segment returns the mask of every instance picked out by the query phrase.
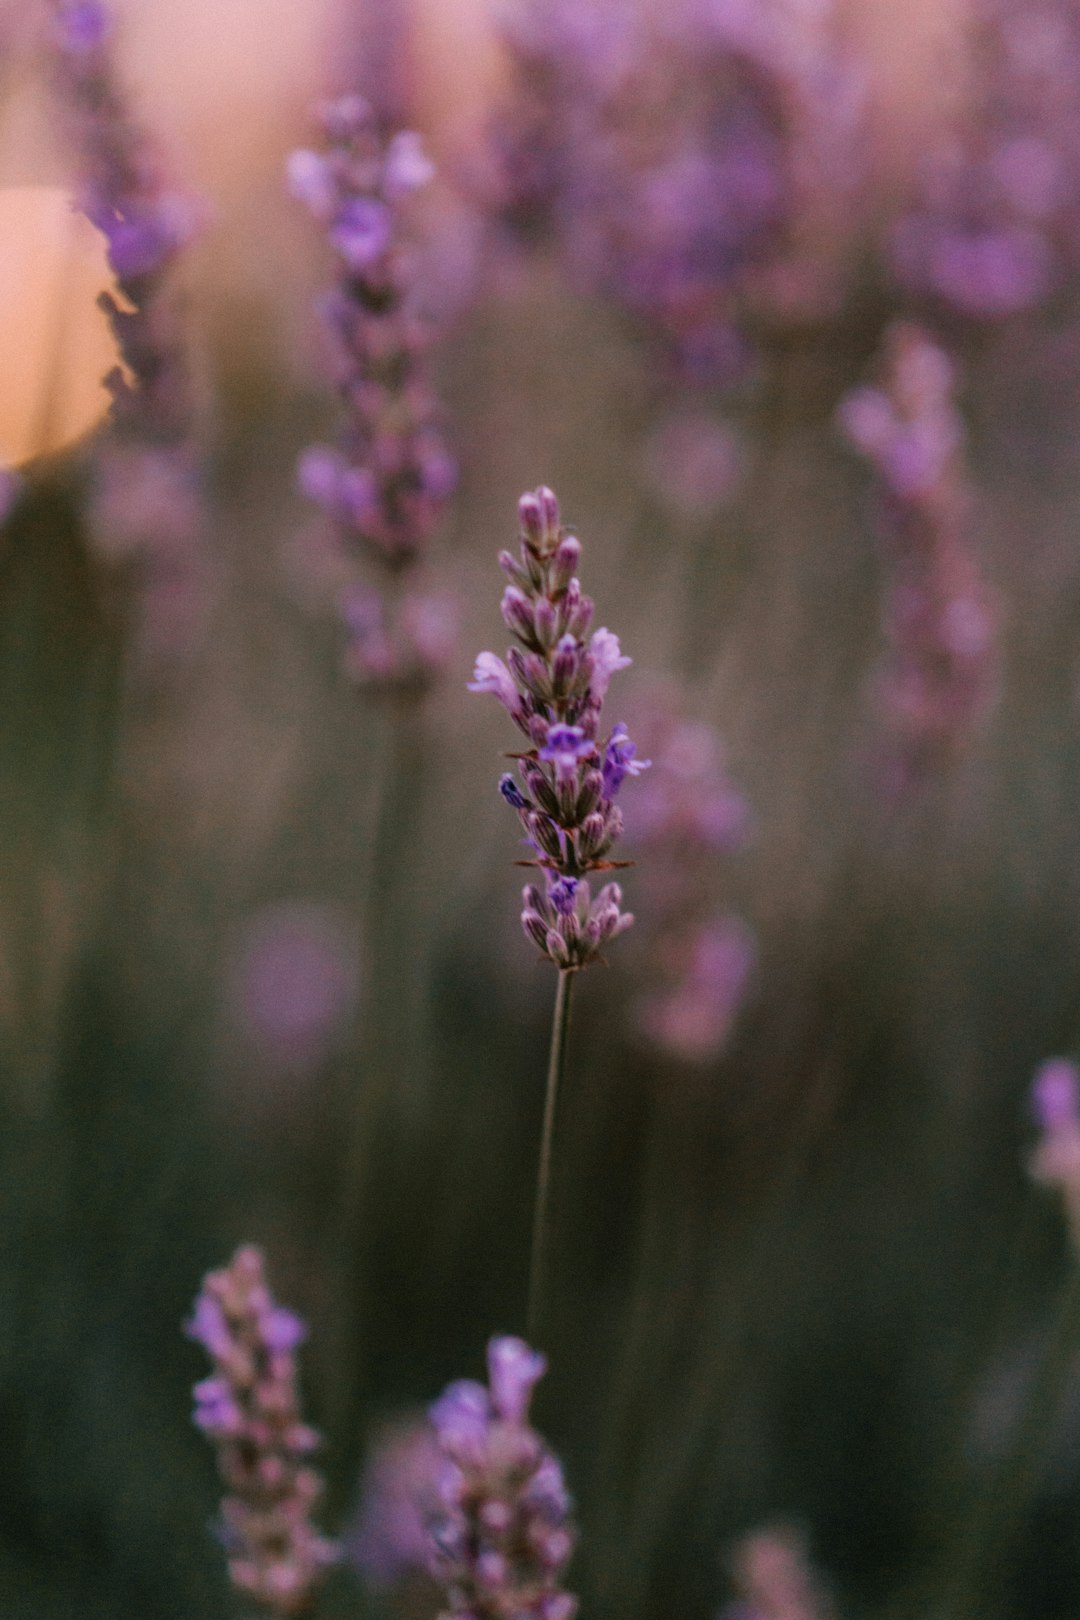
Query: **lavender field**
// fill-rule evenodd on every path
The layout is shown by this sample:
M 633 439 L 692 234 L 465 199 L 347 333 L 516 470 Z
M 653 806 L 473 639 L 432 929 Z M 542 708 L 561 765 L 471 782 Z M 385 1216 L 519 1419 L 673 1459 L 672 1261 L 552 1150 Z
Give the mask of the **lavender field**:
M 0 8 L 0 1212 L 0 1616 L 38 1620 L 1078 1620 L 1080 1604 L 1080 6 L 1071 0 L 378 0 L 4 0 Z

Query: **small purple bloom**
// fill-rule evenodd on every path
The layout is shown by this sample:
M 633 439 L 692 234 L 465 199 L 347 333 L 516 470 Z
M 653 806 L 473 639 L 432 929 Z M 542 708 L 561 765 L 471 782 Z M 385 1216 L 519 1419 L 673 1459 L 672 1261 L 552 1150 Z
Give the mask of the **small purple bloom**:
M 629 736 L 626 726 L 619 722 L 613 729 L 605 749 L 602 771 L 605 798 L 613 799 L 627 776 L 638 776 L 651 765 L 651 761 L 636 759 L 636 748 Z
M 473 678 L 466 689 L 473 692 L 493 692 L 512 716 L 519 706 L 518 692 L 510 672 L 502 660 L 488 650 L 477 655 Z
M 298 1315 L 285 1307 L 275 1306 L 269 1310 L 263 1320 L 262 1327 L 264 1340 L 270 1350 L 277 1352 L 289 1352 L 297 1348 L 307 1337 L 307 1326 Z
M 1074 1064 L 1064 1059 L 1053 1059 L 1042 1064 L 1036 1073 L 1032 1088 L 1032 1106 L 1037 1122 L 1045 1132 L 1051 1133 L 1064 1126 L 1071 1127 L 1080 1124 L 1080 1073 Z
M 568 917 L 574 913 L 579 885 L 579 880 L 572 877 L 560 877 L 550 884 L 548 891 L 548 897 L 556 912 L 561 916 Z
M 347 202 L 337 215 L 329 233 L 329 239 L 352 271 L 361 272 L 369 270 L 389 247 L 393 230 L 393 215 L 385 204 L 368 197 L 356 197 Z
M 96 0 L 66 0 L 57 9 L 56 24 L 59 43 L 62 48 L 77 54 L 88 53 L 98 49 L 106 40 L 109 29 L 109 20 L 105 7 Z
M 467 1460 L 471 1462 L 482 1456 L 491 1415 L 491 1403 L 487 1392 L 481 1384 L 471 1380 L 460 1380 L 450 1385 L 430 1409 L 430 1415 L 443 1447 L 454 1460 L 464 1465 Z
M 203 1293 L 196 1300 L 193 1316 L 185 1326 L 187 1336 L 201 1344 L 212 1357 L 223 1358 L 228 1355 L 231 1344 L 231 1335 L 221 1306 L 215 1298 Z
M 545 1358 L 518 1338 L 506 1336 L 492 1339 L 488 1347 L 488 1365 L 492 1404 L 501 1418 L 511 1423 L 523 1423 L 527 1415 L 533 1387 L 546 1370 Z M 564 880 L 575 890 L 577 886 L 572 880 Z
M 629 657 L 622 655 L 618 636 L 603 627 L 593 633 L 589 645 L 589 650 L 593 663 L 591 690 L 596 700 L 602 702 L 606 694 L 611 677 L 617 671 L 629 666 L 633 662 Z
M 431 181 L 435 174 L 435 167 L 424 150 L 421 136 L 413 131 L 400 131 L 391 140 L 387 149 L 384 176 L 384 185 L 388 196 L 394 198 L 423 187 Z
M 546 744 L 539 749 L 539 757 L 555 766 L 556 776 L 567 780 L 572 780 L 580 762 L 589 758 L 596 750 L 596 744 L 586 737 L 581 726 L 558 723 L 549 727 Z

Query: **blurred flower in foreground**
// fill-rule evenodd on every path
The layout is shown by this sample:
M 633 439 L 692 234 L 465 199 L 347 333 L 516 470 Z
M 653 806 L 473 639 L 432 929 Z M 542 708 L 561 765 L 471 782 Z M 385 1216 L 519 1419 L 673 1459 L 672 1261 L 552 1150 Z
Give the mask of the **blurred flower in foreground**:
M 431 1546 L 430 1525 L 439 1508 L 437 1485 L 442 1459 L 434 1429 L 425 1418 L 389 1426 L 377 1440 L 365 1468 L 360 1491 L 360 1506 L 355 1527 L 349 1538 L 347 1550 L 350 1559 L 373 1585 L 387 1586 L 428 1566 Z
M 416 306 L 416 290 L 404 234 L 404 203 L 411 194 L 428 183 L 434 172 L 416 133 L 401 131 L 384 141 L 371 107 L 357 95 L 326 104 L 320 115 L 325 148 L 292 152 L 287 167 L 288 186 L 323 228 L 339 263 L 339 285 L 321 301 L 320 311 L 332 345 L 332 370 L 345 413 L 338 447 L 312 446 L 299 458 L 298 479 L 301 492 L 330 516 L 347 549 L 361 552 L 382 574 L 380 585 L 356 584 L 345 596 L 343 615 L 349 638 L 347 665 L 357 680 L 383 686 L 421 687 L 444 666 L 452 650 L 455 628 L 453 606 L 424 587 L 418 567 L 456 481 L 456 467 L 444 444 L 426 358 L 427 335 Z
M 1073 1244 L 1080 1251 L 1080 1072 L 1072 1062 L 1059 1058 L 1046 1061 L 1036 1073 L 1032 1088 L 1032 1109 L 1041 1133 L 1040 1141 L 1029 1162 L 1030 1174 L 1040 1183 L 1057 1188 L 1062 1197 Z
M 226 1268 L 207 1274 L 185 1332 L 208 1352 L 214 1365 L 213 1375 L 196 1384 L 194 1422 L 216 1446 L 221 1476 L 229 1491 L 222 1504 L 222 1527 L 230 1578 L 237 1591 L 260 1605 L 268 1616 L 285 1617 L 303 1612 L 328 1565 L 338 1558 L 336 1546 L 319 1535 L 310 1518 L 322 1490 L 321 1478 L 305 1461 L 319 1444 L 319 1435 L 301 1420 L 297 1391 L 295 1351 L 306 1335 L 304 1323 L 290 1311 L 274 1303 L 266 1284 L 261 1250 L 248 1245 L 238 1250 Z
M 493 1338 L 488 1345 L 489 1386 L 465 1380 L 451 1385 L 430 1410 L 444 1460 L 439 1482 L 440 1512 L 433 1529 L 436 1550 L 431 1563 L 432 1574 L 446 1589 L 448 1602 L 442 1620 L 571 1620 L 578 1607 L 575 1598 L 561 1589 L 561 1577 L 573 1549 L 574 1535 L 568 1522 L 570 1506 L 560 1466 L 527 1421 L 532 1388 L 545 1369 L 544 1358 L 517 1338 Z
M 601 627 L 585 642 L 595 609 L 576 576 L 582 548 L 576 537 L 562 530 L 556 496 L 543 486 L 520 499 L 520 561 L 504 550 L 498 560 L 510 581 L 501 600 L 504 621 L 519 645 L 508 650 L 506 663 L 488 650 L 478 655 L 470 691 L 494 693 L 532 746 L 516 757 L 524 792 L 508 772 L 499 783 L 504 799 L 519 815 L 528 843 L 546 877 L 546 892 L 532 883 L 525 888 L 522 925 L 526 934 L 559 969 L 577 970 L 598 958 L 605 944 L 633 922 L 621 909 L 622 893 L 617 883 L 606 883 L 594 901 L 585 875 L 616 866 L 606 857 L 623 829 L 622 813 L 615 801 L 624 780 L 646 769 L 623 724 L 617 724 L 604 741 L 599 736 L 601 710 L 612 675 L 629 664 L 614 633 Z
M 127 562 L 135 571 L 141 620 L 138 651 L 152 660 L 184 651 L 200 607 L 203 578 L 201 479 L 193 438 L 193 407 L 185 357 L 168 291 L 170 271 L 195 228 L 195 211 L 190 200 L 164 183 L 157 156 L 143 132 L 132 121 L 115 82 L 111 53 L 112 17 L 101 0 L 57 0 L 52 17 L 57 88 L 70 124 L 79 166 L 77 205 L 104 238 L 119 297 L 108 291 L 100 296 L 124 364 L 109 371 L 104 383 L 112 397 L 111 434 L 99 450 L 90 534 L 104 558 Z
M 810 1566 L 804 1536 L 791 1526 L 781 1524 L 763 1528 L 748 1535 L 736 1546 L 731 1560 L 733 1580 L 740 1600 L 724 1608 L 720 1620 L 829 1620 L 833 1610 Z
M 895 758 L 890 762 L 898 792 L 916 784 L 964 746 L 993 703 L 996 691 L 997 660 L 995 615 L 971 534 L 972 494 L 965 460 L 963 423 L 955 404 L 956 380 L 952 361 L 919 324 L 900 320 L 887 329 L 882 347 L 879 384 L 852 390 L 841 403 L 839 417 L 844 433 L 877 472 L 888 572 L 884 618 L 889 651 L 879 678 L 879 695 L 895 738 Z
M 511 86 L 494 124 L 492 201 L 514 231 L 553 232 L 568 262 L 590 289 L 610 297 L 641 325 L 673 381 L 726 386 L 745 375 L 752 350 L 746 323 L 815 319 L 835 309 L 844 276 L 848 216 L 860 176 L 861 86 L 838 48 L 834 7 L 765 0 L 753 5 L 684 3 L 662 11 L 585 3 L 553 6 L 544 0 L 525 9 L 505 30 Z
M 727 774 L 719 737 L 710 725 L 688 718 L 676 687 L 656 683 L 641 701 L 643 737 L 654 767 L 639 789 L 635 808 L 633 850 L 644 855 L 635 953 L 638 979 L 647 987 L 637 1001 L 638 1024 L 654 1045 L 679 1062 L 702 1062 L 723 1050 L 757 960 L 755 942 L 747 925 L 723 909 L 715 888 L 721 860 L 743 848 L 750 834 L 750 808 Z
M 348 1028 L 356 997 L 358 976 L 354 949 L 339 918 L 329 908 L 312 903 L 286 903 L 263 907 L 247 919 L 238 943 L 232 977 L 232 1013 L 258 1052 L 260 1060 L 272 1070 L 291 1072 L 308 1070 L 321 1062 Z
M 1080 267 L 1080 210 L 1076 207 L 1080 172 L 1080 107 L 1075 89 L 1080 78 L 1080 20 L 1074 7 L 1059 0 L 1031 0 L 1020 7 L 1011 0 L 974 0 L 967 23 L 977 94 L 974 106 L 965 106 L 952 127 L 923 158 L 910 207 L 893 231 L 891 246 L 894 275 L 902 285 L 971 320 L 999 320 L 1033 308 L 1055 293 Z

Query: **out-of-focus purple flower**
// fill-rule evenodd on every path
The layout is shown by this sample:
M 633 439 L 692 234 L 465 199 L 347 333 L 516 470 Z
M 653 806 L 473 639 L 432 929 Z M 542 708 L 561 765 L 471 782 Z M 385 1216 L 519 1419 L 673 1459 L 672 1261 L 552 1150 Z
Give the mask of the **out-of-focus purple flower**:
M 494 1338 L 487 1347 L 490 1391 L 475 1383 L 454 1384 L 434 1406 L 431 1413 L 444 1461 L 438 1485 L 440 1508 L 433 1527 L 434 1548 L 429 1568 L 447 1592 L 448 1612 L 458 1620 L 572 1620 L 577 1602 L 560 1584 L 575 1541 L 569 1522 L 570 1504 L 558 1463 L 526 1420 L 532 1389 L 544 1370 L 544 1359 L 517 1338 Z
M 340 920 L 328 907 L 310 903 L 285 903 L 261 907 L 246 921 L 236 949 L 231 977 L 231 1011 L 259 1055 L 260 1063 L 271 1069 L 293 1073 L 309 1070 L 321 1063 L 346 1030 L 356 998 L 358 974 L 355 951 Z
M 1051 3 L 1018 8 L 1002 0 L 974 0 L 968 31 L 975 59 L 975 93 L 923 158 L 910 204 L 893 231 L 890 244 L 893 272 L 902 286 L 974 322 L 995 322 L 1038 307 L 1076 274 L 1080 227 L 1076 199 L 1080 160 L 1080 116 L 1075 91 L 1080 62 L 1080 20 L 1072 8 Z
M 1056 1188 L 1061 1196 L 1074 1248 L 1080 1251 L 1080 1069 L 1070 1060 L 1058 1058 L 1044 1062 L 1036 1072 L 1031 1091 L 1032 1109 L 1041 1132 L 1040 1139 L 1028 1163 L 1029 1172 L 1037 1182 Z
M 427 334 L 418 314 L 403 206 L 409 194 L 428 182 L 434 171 L 415 132 L 403 131 L 384 141 L 372 110 L 362 98 L 349 95 L 321 108 L 324 149 L 294 151 L 287 163 L 287 186 L 320 223 L 341 265 L 337 288 L 319 304 L 333 351 L 332 367 L 344 409 L 339 447 L 311 446 L 298 460 L 299 489 L 328 515 L 348 551 L 358 553 L 383 574 L 376 604 L 367 585 L 347 594 L 343 607 L 349 636 L 345 667 L 367 685 L 422 689 L 446 665 L 456 618 L 449 604 L 429 591 L 417 575 L 419 563 L 456 482 L 456 464 L 444 445 L 425 355 Z
M 890 651 L 878 678 L 880 701 L 896 737 L 890 771 L 898 792 L 908 790 L 966 743 L 992 704 L 996 683 L 995 616 L 971 537 L 971 493 L 964 460 L 964 433 L 955 401 L 955 370 L 943 350 L 916 323 L 896 322 L 885 333 L 878 385 L 856 389 L 842 401 L 838 417 L 844 432 L 877 471 L 882 490 L 881 509 L 890 575 L 883 614 Z
M 121 297 L 105 292 L 101 298 L 123 362 L 103 380 L 112 397 L 110 436 L 99 449 L 89 513 L 89 536 L 103 558 L 132 564 L 142 592 L 136 599 L 135 651 L 145 666 L 171 661 L 194 641 L 207 576 L 201 482 L 193 435 L 194 412 L 184 353 L 169 295 L 168 278 L 175 259 L 196 228 L 194 203 L 167 185 L 150 143 L 131 118 L 115 80 L 110 49 L 111 22 L 107 7 L 92 0 L 59 0 L 54 9 L 53 66 L 78 161 L 76 204 L 103 236 Z
M 733 429 L 718 419 L 700 412 L 682 413 L 665 415 L 650 435 L 644 451 L 645 473 L 654 492 L 667 507 L 684 518 L 701 519 L 711 517 L 734 497 L 742 472 L 744 450 Z
M 702 1062 L 717 1057 L 724 1049 L 755 964 L 756 954 L 752 933 L 735 917 L 724 917 L 710 921 L 685 937 L 668 937 L 663 943 L 666 960 L 656 976 L 662 987 L 645 994 L 639 1006 L 639 1022 L 655 1046 L 684 1063 Z
M 682 0 L 662 10 L 534 0 L 505 31 L 510 84 L 494 120 L 488 202 L 520 236 L 553 235 L 578 279 L 615 301 L 651 339 L 663 374 L 694 384 L 730 386 L 746 377 L 750 327 L 816 318 L 835 309 L 851 252 L 852 222 L 862 172 L 860 130 L 864 101 L 861 79 L 847 59 L 830 6 L 708 5 Z
M 219 1468 L 228 1492 L 222 1503 L 223 1538 L 229 1550 L 229 1576 L 238 1593 L 278 1620 L 305 1612 L 326 1569 L 338 1556 L 337 1548 L 317 1532 L 310 1517 L 322 1489 L 322 1481 L 306 1460 L 319 1438 L 300 1418 L 294 1350 L 305 1334 L 304 1324 L 291 1312 L 275 1304 L 267 1286 L 262 1251 L 248 1245 L 238 1250 L 226 1268 L 207 1274 L 186 1331 L 210 1353 L 215 1373 L 195 1386 L 195 1423 L 217 1447 Z
M 833 1606 L 809 1560 L 805 1536 L 798 1529 L 786 1524 L 777 1524 L 757 1530 L 744 1537 L 736 1546 L 731 1557 L 732 1577 L 740 1599 L 721 1611 L 720 1620 L 832 1620 Z
M 359 1493 L 360 1502 L 355 1525 L 346 1541 L 346 1555 L 369 1582 L 383 1588 L 415 1572 L 426 1571 L 430 1558 L 430 1524 L 439 1511 L 438 1481 L 444 1462 L 431 1423 L 423 1419 L 396 1422 L 378 1437 L 365 1466 Z
M 582 547 L 575 536 L 564 533 L 554 492 L 543 487 L 520 498 L 520 558 L 501 552 L 500 565 L 510 581 L 502 598 L 503 617 L 518 644 L 508 650 L 506 663 L 490 652 L 479 653 L 470 690 L 495 694 L 532 746 L 518 757 L 522 790 L 502 779 L 499 790 L 518 813 L 528 842 L 548 878 L 548 894 L 529 886 L 520 920 L 527 936 L 561 969 L 576 969 L 599 957 L 603 944 L 630 925 L 632 917 L 620 911 L 622 891 L 610 883 L 593 902 L 586 882 L 570 892 L 564 884 L 615 865 L 606 856 L 622 830 L 622 815 L 613 798 L 625 777 L 646 769 L 622 724 L 604 741 L 598 735 L 602 703 L 612 675 L 629 664 L 615 635 L 604 627 L 585 643 L 594 605 L 582 592 L 577 573 Z

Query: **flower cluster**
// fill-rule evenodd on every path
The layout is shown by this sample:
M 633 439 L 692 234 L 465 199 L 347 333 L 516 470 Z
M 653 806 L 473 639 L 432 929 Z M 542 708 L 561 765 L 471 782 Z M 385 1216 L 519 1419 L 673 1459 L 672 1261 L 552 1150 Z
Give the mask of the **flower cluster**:
M 551 229 L 572 269 L 589 288 L 610 297 L 650 335 L 669 373 L 680 381 L 729 386 L 745 375 L 752 355 L 745 322 L 815 318 L 835 306 L 850 213 L 861 175 L 855 131 L 862 111 L 861 86 L 837 47 L 833 6 L 796 6 L 785 0 L 705 6 L 687 0 L 662 14 L 586 2 L 572 7 L 538 5 L 506 35 L 512 88 L 492 134 L 499 176 L 494 198 L 512 229 Z
M 521 785 L 507 772 L 500 781 L 500 793 L 519 815 L 536 863 L 546 874 L 546 893 L 533 883 L 524 890 L 523 928 L 540 950 L 562 969 L 577 969 L 596 959 L 606 942 L 630 925 L 633 917 L 621 911 L 620 886 L 609 881 L 594 899 L 585 876 L 617 865 L 606 857 L 622 830 L 622 813 L 615 801 L 625 779 L 646 769 L 622 723 L 615 725 L 605 740 L 600 737 L 600 713 L 612 674 L 631 663 L 621 652 L 618 637 L 603 627 L 586 640 L 595 606 L 582 591 L 577 573 L 582 548 L 576 537 L 562 530 L 557 500 L 552 491 L 542 487 L 520 500 L 521 545 L 518 559 L 504 551 L 498 560 L 509 579 L 502 601 L 503 618 L 519 645 L 508 650 L 506 663 L 488 650 L 479 654 L 469 690 L 494 693 L 532 746 L 517 757 Z
M 439 1482 L 440 1513 L 433 1528 L 436 1550 L 430 1569 L 447 1590 L 448 1606 L 440 1620 L 573 1620 L 577 1600 L 561 1589 L 560 1580 L 573 1548 L 574 1535 L 568 1523 L 570 1505 L 558 1462 L 526 1420 L 533 1386 L 546 1369 L 544 1359 L 518 1338 L 493 1338 L 488 1347 L 489 1387 L 467 1380 L 451 1385 L 430 1412 L 445 1462 Z
M 1057 1188 L 1062 1197 L 1074 1246 L 1080 1249 L 1080 1073 L 1074 1063 L 1064 1059 L 1053 1059 L 1042 1064 L 1036 1074 L 1032 1089 L 1033 1110 L 1041 1132 L 1041 1138 L 1029 1164 L 1030 1173 L 1038 1182 Z
M 194 1422 L 217 1446 L 220 1471 L 229 1492 L 222 1504 L 223 1531 L 233 1586 L 271 1615 L 283 1617 L 301 1613 L 337 1549 L 314 1528 L 310 1515 L 322 1489 L 322 1480 L 306 1460 L 319 1444 L 318 1434 L 301 1420 L 297 1396 L 295 1351 L 307 1332 L 299 1317 L 274 1303 L 266 1284 L 261 1250 L 248 1245 L 239 1249 L 226 1268 L 207 1274 L 186 1331 L 206 1349 L 214 1364 L 213 1374 L 196 1385 Z
M 345 412 L 338 446 L 310 446 L 299 459 L 298 480 L 302 492 L 329 516 L 348 552 L 358 551 L 381 570 L 381 587 L 358 584 L 347 593 L 342 612 L 349 638 L 348 666 L 359 680 L 386 686 L 423 684 L 444 664 L 453 643 L 450 605 L 418 588 L 417 567 L 456 481 L 456 467 L 445 446 L 426 361 L 427 333 L 415 306 L 414 282 L 404 240 L 402 205 L 434 172 L 416 133 L 402 131 L 385 141 L 369 103 L 353 94 L 326 105 L 321 112 L 324 149 L 293 151 L 288 164 L 288 185 L 323 228 L 339 264 L 338 285 L 319 305 L 332 348 L 332 369 Z
M 899 737 L 898 785 L 902 788 L 942 762 L 943 758 L 965 742 L 993 699 L 996 671 L 994 614 L 970 535 L 971 493 L 965 464 L 963 424 L 955 403 L 955 370 L 947 355 L 917 323 L 896 321 L 885 334 L 878 386 L 856 388 L 842 401 L 839 420 L 850 441 L 873 464 L 881 485 L 891 579 L 886 600 L 885 627 L 891 650 L 881 680 L 883 704 Z
M 100 555 L 112 563 L 127 562 L 137 571 L 139 616 L 136 640 L 139 656 L 155 658 L 184 649 L 202 601 L 206 563 L 200 471 L 193 436 L 194 413 L 186 357 L 167 284 L 177 257 L 194 232 L 197 215 L 191 200 L 166 184 L 155 148 L 130 117 L 113 73 L 111 18 L 102 0 L 58 0 L 53 14 L 54 66 L 79 165 L 77 205 L 104 237 L 119 296 L 105 291 L 99 301 L 107 315 L 122 361 L 103 381 L 112 397 L 111 434 L 97 457 L 90 509 L 90 536 Z
M 967 26 L 981 94 L 975 107 L 967 107 L 924 158 L 912 204 L 894 229 L 891 247 L 894 274 L 901 285 L 970 320 L 995 321 L 1031 309 L 1059 290 L 1068 273 L 1076 271 L 1080 232 L 1076 202 L 1080 163 L 1080 107 L 1076 94 L 1080 62 L 1080 23 L 1074 7 L 1057 0 L 1035 0 L 1019 8 L 1009 0 L 974 0 Z

